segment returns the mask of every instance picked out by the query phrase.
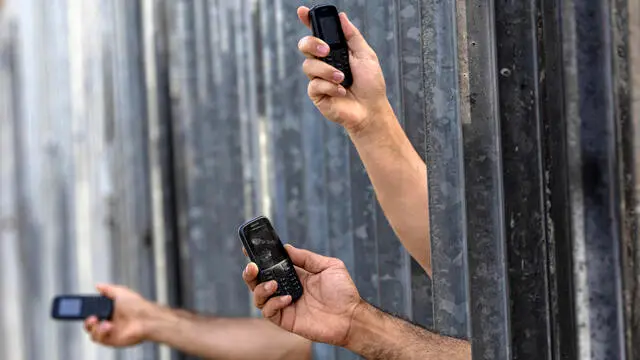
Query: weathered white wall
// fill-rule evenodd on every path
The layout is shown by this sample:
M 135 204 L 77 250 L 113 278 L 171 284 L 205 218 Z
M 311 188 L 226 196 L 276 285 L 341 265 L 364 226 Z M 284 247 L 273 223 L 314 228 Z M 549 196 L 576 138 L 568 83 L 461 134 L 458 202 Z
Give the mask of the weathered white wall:
M 116 351 L 91 344 L 80 323 L 66 324 L 50 320 L 50 300 L 59 293 L 95 293 L 96 282 L 117 282 L 129 285 L 153 298 L 152 266 L 142 244 L 149 231 L 149 219 L 145 169 L 146 135 L 142 96 L 143 80 L 136 52 L 138 44 L 133 41 L 139 29 L 126 23 L 136 16 L 131 7 L 136 2 L 117 0 L 9 0 L 0 17 L 0 125 L 2 137 L 0 159 L 0 317 L 0 359 L 31 359 L 116 359 Z M 119 358 L 143 358 L 146 347 L 118 353 Z

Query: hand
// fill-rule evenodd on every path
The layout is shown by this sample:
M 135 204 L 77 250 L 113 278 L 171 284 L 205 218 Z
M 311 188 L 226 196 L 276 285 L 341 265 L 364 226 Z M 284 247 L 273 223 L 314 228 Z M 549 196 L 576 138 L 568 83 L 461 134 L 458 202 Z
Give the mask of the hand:
M 89 317 L 85 322 L 85 330 L 90 334 L 93 341 L 107 346 L 118 347 L 126 347 L 136 345 L 145 340 L 146 336 L 145 322 L 149 315 L 154 313 L 156 305 L 146 300 L 138 294 L 127 288 L 113 285 L 98 285 L 97 290 L 103 295 L 114 300 L 114 313 L 111 321 L 105 321 L 99 322 L 95 316 Z
M 386 94 L 386 86 L 380 65 L 377 56 L 374 51 L 367 43 L 359 31 L 350 21 L 345 13 L 340 13 L 342 27 L 349 47 L 349 60 L 354 81 L 352 86 L 347 90 L 339 84 L 344 80 L 344 75 L 333 67 L 318 59 L 326 57 L 329 53 L 329 46 L 320 39 L 310 36 L 301 39 L 298 45 L 299 49 L 307 58 L 303 64 L 303 71 L 309 78 L 308 94 L 315 105 L 326 118 L 343 126 L 352 134 L 358 133 L 367 126 L 378 113 L 390 111 L 391 107 Z M 299 7 L 297 13 L 299 18 L 305 26 L 310 27 L 309 18 L 309 9 L 305 7 Z
M 305 250 L 298 249 L 286 244 L 287 251 L 294 265 L 303 287 L 303 296 L 292 305 L 290 295 L 268 299 L 277 290 L 277 283 L 273 281 L 257 284 L 258 269 L 255 263 L 250 263 L 243 273 L 243 278 L 254 293 L 254 303 L 262 312 L 264 317 L 282 328 L 313 341 L 326 343 L 338 346 L 345 346 L 349 341 L 349 333 L 356 310 L 363 302 L 343 262 L 338 259 L 321 256 Z

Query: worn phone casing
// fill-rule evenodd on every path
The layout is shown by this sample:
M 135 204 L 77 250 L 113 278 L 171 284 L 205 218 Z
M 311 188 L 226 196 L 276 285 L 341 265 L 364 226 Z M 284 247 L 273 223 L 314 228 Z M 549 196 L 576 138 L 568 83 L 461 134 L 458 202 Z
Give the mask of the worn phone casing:
M 309 18 L 313 34 L 313 36 L 321 39 L 329 45 L 331 50 L 328 56 L 320 59 L 339 70 L 344 74 L 344 79 L 341 85 L 348 89 L 353 83 L 353 77 L 349 61 L 349 51 L 347 42 L 342 27 L 337 8 L 332 5 L 318 5 L 311 8 L 309 14 Z
M 278 284 L 277 291 L 271 297 L 285 296 L 289 294 L 292 298 L 292 303 L 298 300 L 303 295 L 303 289 L 292 262 L 281 241 L 270 222 L 265 216 L 259 216 L 240 226 L 238 233 L 241 241 L 251 261 L 257 264 L 259 269 L 258 282 L 261 283 L 275 280 Z M 255 254 L 252 247 L 249 243 L 250 239 L 247 238 L 247 234 L 251 234 L 253 231 L 257 231 L 264 227 L 268 227 L 279 245 L 278 249 L 282 254 L 285 259 L 274 265 L 268 268 L 264 268 L 264 264 L 260 264 L 260 258 L 259 254 Z
M 95 316 L 100 320 L 111 320 L 113 314 L 114 308 L 113 300 L 103 296 L 87 295 L 61 295 L 54 298 L 52 302 L 51 315 L 53 319 L 65 321 L 73 321 L 84 320 L 91 316 Z

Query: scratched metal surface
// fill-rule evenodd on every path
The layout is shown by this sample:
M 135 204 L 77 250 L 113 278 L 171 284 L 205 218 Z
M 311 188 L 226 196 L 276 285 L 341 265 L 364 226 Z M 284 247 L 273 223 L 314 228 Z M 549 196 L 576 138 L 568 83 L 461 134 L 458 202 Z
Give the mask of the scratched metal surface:
M 572 6 L 565 9 L 562 27 L 566 34 L 563 48 L 566 89 L 567 129 L 567 143 L 569 167 L 568 182 L 570 190 L 570 213 L 573 248 L 574 280 L 578 355 L 595 359 L 617 359 L 626 357 L 626 350 L 622 341 L 624 328 L 621 267 L 617 265 L 620 261 L 621 245 L 620 183 L 616 169 L 619 165 L 616 146 L 616 116 L 620 114 L 615 110 L 620 88 L 614 89 L 624 78 L 612 79 L 614 63 L 612 57 L 618 51 L 612 51 L 611 21 L 620 19 L 611 17 L 610 9 L 601 2 L 585 3 L 571 2 Z
M 13 196 L 4 187 L 0 199 L 15 198 L 17 233 L 21 241 L 17 249 L 7 242 L 8 252 L 18 260 L 18 283 L 11 283 L 23 303 L 15 310 L 14 329 L 15 345 L 6 358 L 17 359 L 102 359 L 155 358 L 153 345 L 117 352 L 92 345 L 79 326 L 48 321 L 50 301 L 55 294 L 70 292 L 92 293 L 96 282 L 113 281 L 134 287 L 147 296 L 153 296 L 153 271 L 149 240 L 149 219 L 146 158 L 146 136 L 142 68 L 139 59 L 137 5 L 127 1 L 88 2 L 35 0 L 13 3 L 15 32 L 2 33 L 13 35 L 12 66 L 12 100 L 11 115 L 1 117 L 12 132 L 13 151 L 6 155 L 13 158 L 14 169 L 7 169 L 14 179 Z M 2 164 L 9 164 L 3 153 Z
M 425 149 L 429 186 L 430 216 L 430 227 L 433 275 L 433 327 L 444 334 L 461 337 L 469 337 L 468 315 L 465 194 L 463 163 L 463 152 L 460 80 L 458 57 L 464 58 L 464 53 L 458 54 L 458 44 L 464 40 L 457 36 L 456 7 L 453 2 L 421 1 L 416 3 L 417 14 L 422 32 L 421 40 L 423 77 L 421 98 L 413 100 L 422 107 L 421 118 L 425 123 L 426 135 L 421 135 L 420 141 L 424 142 L 426 137 Z M 410 16 L 411 12 L 406 8 L 405 15 Z
M 300 70 L 304 57 L 297 52 L 298 39 L 310 33 L 296 19 L 296 7 L 317 1 L 269 0 L 7 0 L 10 11 L 0 10 L 0 335 L 0 357 L 14 359 L 183 359 L 149 344 L 120 352 L 93 346 L 77 325 L 46 322 L 50 297 L 59 292 L 92 292 L 96 281 L 113 281 L 131 286 L 151 299 L 219 316 L 259 316 L 239 275 L 245 263 L 235 231 L 244 220 L 263 213 L 271 217 L 284 241 L 344 260 L 364 299 L 443 334 L 474 338 L 474 359 L 497 359 L 538 357 L 608 359 L 637 358 L 637 280 L 638 247 L 639 47 L 632 39 L 640 35 L 640 7 L 633 1 L 568 1 L 566 7 L 544 0 L 539 31 L 534 28 L 539 2 L 496 4 L 472 0 L 336 0 L 378 53 L 385 75 L 389 98 L 403 128 L 428 167 L 432 259 L 433 280 L 405 252 L 384 217 L 360 158 L 343 129 L 323 118 L 306 96 L 308 80 Z M 314 353 L 316 359 L 357 359 L 346 350 L 316 343 Z M 544 60 L 533 58 L 544 48 Z
M 466 0 L 467 45 L 469 73 L 469 95 L 470 115 L 463 125 L 465 193 L 467 221 L 467 253 L 469 268 L 469 300 L 471 311 L 471 333 L 473 337 L 473 356 L 478 359 L 497 359 L 506 360 L 511 358 L 508 301 L 508 293 L 505 240 L 504 200 L 500 138 L 500 127 L 498 105 L 496 57 L 494 40 L 495 30 L 493 2 Z

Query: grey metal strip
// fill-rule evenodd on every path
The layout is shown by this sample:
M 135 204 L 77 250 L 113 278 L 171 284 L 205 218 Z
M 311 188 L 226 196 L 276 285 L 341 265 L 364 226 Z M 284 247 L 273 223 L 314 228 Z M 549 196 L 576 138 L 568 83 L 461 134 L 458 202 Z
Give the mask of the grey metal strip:
M 376 239 L 376 203 L 373 188 L 364 167 L 354 146 L 349 144 L 349 156 L 351 187 L 351 205 L 354 246 L 355 268 L 350 271 L 363 299 L 378 306 L 380 300 L 379 288 L 378 245 Z M 344 9 L 355 26 L 367 37 L 366 16 L 366 5 L 364 0 L 357 0 L 344 4 Z
M 640 344 L 640 311 L 635 304 L 640 303 L 640 271 L 638 265 L 640 261 L 640 120 L 640 44 L 633 40 L 640 38 L 640 1 L 616 1 L 616 6 L 623 12 L 626 6 L 627 16 L 625 21 L 616 22 L 616 28 L 618 32 L 618 42 L 625 42 L 626 51 L 617 54 L 627 73 L 626 93 L 629 109 L 628 117 L 621 122 L 619 134 L 625 134 L 622 151 L 624 160 L 623 171 L 625 182 L 625 234 L 623 238 L 623 255 L 627 257 L 623 262 L 623 268 L 627 270 L 624 277 L 627 302 L 625 316 L 628 321 L 626 325 L 627 356 L 631 359 L 640 357 L 640 350 L 636 344 Z
M 424 113 L 424 101 L 429 97 L 425 91 L 423 83 L 423 76 L 430 79 L 430 75 L 422 75 L 425 70 L 423 59 L 422 37 L 426 35 L 421 29 L 422 5 L 420 0 L 397 0 L 396 18 L 398 29 L 399 66 L 400 86 L 399 107 L 396 112 L 410 141 L 420 156 L 424 161 L 426 154 L 426 125 Z M 433 328 L 433 310 L 432 281 L 420 264 L 410 258 L 410 265 L 411 297 L 410 301 L 411 317 L 415 322 L 429 328 Z M 433 42 L 429 42 L 429 50 Z
M 237 279 L 246 260 L 242 254 L 237 232 L 238 227 L 246 220 L 245 184 L 243 180 L 243 146 L 247 145 L 243 143 L 242 124 L 238 116 L 240 103 L 239 96 L 244 81 L 238 74 L 244 70 L 236 60 L 240 44 L 237 40 L 241 32 L 241 16 L 239 7 L 217 2 L 220 9 L 218 20 L 222 27 L 222 49 L 221 67 L 223 75 L 221 78 L 223 86 L 218 89 L 223 91 L 219 94 L 217 111 L 221 110 L 222 118 L 212 117 L 211 122 L 215 122 L 217 133 L 222 134 L 221 143 L 225 144 L 215 159 L 221 165 L 216 167 L 216 177 L 220 180 L 216 185 L 216 202 L 220 221 L 216 230 L 220 236 L 219 248 L 221 257 L 217 259 L 217 274 L 211 274 L 222 281 L 217 286 L 227 294 L 220 296 L 220 313 L 229 316 L 246 316 L 250 314 L 249 295 L 246 290 L 246 285 Z M 224 280 L 220 279 L 220 274 L 224 274 Z M 223 17 L 227 18 L 228 22 L 223 21 Z
M 429 184 L 431 249 L 432 253 L 433 283 L 434 329 L 446 335 L 468 337 L 469 332 L 468 321 L 467 278 L 465 193 L 463 156 L 462 123 L 460 115 L 460 102 L 458 56 L 464 57 L 466 54 L 458 54 L 456 7 L 454 2 L 421 1 L 422 42 L 424 71 L 424 119 L 426 123 L 426 156 Z
M 379 266 L 379 305 L 386 310 L 404 316 L 411 316 L 411 292 L 410 269 L 411 259 L 395 234 L 376 199 L 375 204 L 375 236 L 377 244 L 377 254 Z M 401 100 L 400 85 L 399 38 L 397 16 L 397 2 L 381 0 L 379 1 L 368 1 L 364 13 L 368 41 L 377 54 L 380 61 L 386 84 L 388 99 L 396 114 L 399 114 Z
M 4 265 L 0 277 L 0 295 L 3 299 L 3 305 L 0 311 L 2 321 L 0 325 L 0 354 L 5 358 L 26 358 L 27 348 L 23 305 L 26 295 L 23 290 L 23 275 L 19 260 L 20 225 L 18 192 L 19 186 L 18 168 L 20 163 L 17 150 L 18 140 L 16 127 L 19 121 L 19 111 L 17 107 L 21 89 L 15 81 L 16 71 L 16 50 L 17 33 L 12 19 L 0 23 L 0 28 L 2 32 L 0 36 L 0 263 Z
M 178 226 L 177 231 L 179 247 L 179 254 L 180 280 L 182 295 L 182 306 L 193 309 L 195 303 L 194 282 L 192 277 L 194 265 L 191 260 L 191 250 L 189 245 L 190 227 L 189 209 L 190 205 L 188 195 L 189 188 L 188 181 L 189 171 L 188 152 L 186 147 L 188 132 L 187 123 L 191 101 L 186 95 L 190 88 L 186 81 L 185 68 L 187 49 L 185 49 L 183 41 L 187 35 L 184 4 L 167 0 L 164 10 L 167 21 L 169 86 L 171 100 L 172 126 L 171 140 L 174 151 L 174 161 L 172 170 L 175 175 L 175 197 L 177 221 Z
M 108 120 L 105 140 L 111 154 L 111 172 L 114 184 L 114 195 L 112 205 L 110 236 L 114 254 L 113 259 L 115 282 L 132 287 L 148 298 L 153 297 L 154 290 L 153 261 L 150 245 L 150 223 L 146 125 L 144 75 L 139 53 L 142 49 L 140 42 L 140 9 L 138 3 L 119 0 L 111 2 L 109 21 L 106 43 L 110 44 L 105 52 L 104 76 L 105 80 L 105 113 Z M 156 359 L 155 344 L 145 344 L 139 347 L 120 352 L 116 356 L 120 359 Z
M 469 98 L 462 100 L 470 102 L 470 117 L 468 122 L 463 124 L 466 208 L 467 216 L 467 252 L 469 268 L 469 298 L 470 302 L 473 355 L 475 359 L 511 359 L 511 354 L 508 301 L 507 269 L 505 245 L 502 174 L 496 69 L 494 15 L 494 2 L 470 0 L 466 2 L 466 20 L 468 36 Z M 458 55 L 462 57 L 468 54 L 462 53 Z
M 569 140 L 569 176 L 574 252 L 574 268 L 577 318 L 579 331 L 578 344 L 580 355 L 598 359 L 611 359 L 626 358 L 623 337 L 623 306 L 620 267 L 620 239 L 619 186 L 615 148 L 616 144 L 614 114 L 616 110 L 613 97 L 611 19 L 608 2 L 596 1 L 590 3 L 568 2 L 563 9 L 563 25 L 565 58 L 565 83 L 572 85 L 564 90 L 569 111 L 567 116 Z

